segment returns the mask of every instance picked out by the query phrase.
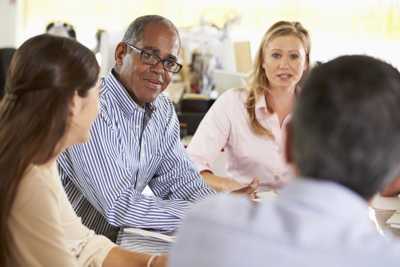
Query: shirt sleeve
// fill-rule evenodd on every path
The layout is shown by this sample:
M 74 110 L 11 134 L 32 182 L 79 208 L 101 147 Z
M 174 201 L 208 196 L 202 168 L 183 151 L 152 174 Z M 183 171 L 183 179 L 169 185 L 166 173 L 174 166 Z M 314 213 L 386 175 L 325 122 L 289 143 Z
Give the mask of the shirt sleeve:
M 104 236 L 98 235 L 82 224 L 81 218 L 77 216 L 67 197 L 65 192 L 62 187 L 60 180 L 58 178 L 58 189 L 60 212 L 65 234 L 66 243 L 69 249 L 78 261 L 79 265 L 80 266 L 101 267 L 106 257 L 112 248 L 116 245 Z M 55 172 L 57 176 L 58 176 L 57 170 Z
M 120 139 L 109 124 L 109 120 L 99 115 L 92 128 L 90 142 L 74 146 L 62 154 L 58 162 L 62 175 L 72 181 L 89 202 L 100 212 L 111 225 L 118 227 L 125 227 L 148 228 L 159 230 L 171 231 L 175 230 L 181 219 L 185 210 L 189 204 L 189 197 L 188 184 L 182 189 L 171 189 L 172 193 L 174 190 L 180 194 L 169 194 L 167 189 L 168 185 L 181 186 L 176 181 L 177 177 L 173 177 L 175 182 L 167 181 L 167 177 L 162 175 L 161 182 L 151 182 L 158 196 L 146 196 L 135 190 L 136 174 L 131 169 L 123 167 L 124 163 L 126 150 L 121 149 Z M 189 183 L 193 184 L 194 192 L 205 193 L 208 189 L 192 172 Z M 177 150 L 177 140 L 170 147 Z M 168 159 L 162 168 L 166 169 L 169 161 Z
M 179 126 L 179 122 L 175 112 L 171 107 L 168 123 L 166 127 L 164 138 L 165 142 L 162 148 L 163 153 L 163 157 L 155 176 L 150 182 L 149 185 L 153 192 L 158 196 L 164 199 L 176 200 L 180 199 L 192 202 L 206 197 L 215 192 L 206 184 L 193 163 L 188 156 L 180 140 Z
M 49 177 L 50 172 L 46 172 L 45 176 L 37 175 L 25 178 L 29 180 L 22 183 L 21 191 L 18 193 L 23 195 L 18 198 L 17 205 L 18 209 L 14 213 L 12 217 L 13 222 L 12 224 L 15 229 L 16 239 L 24 262 L 22 266 L 26 263 L 30 266 L 83 266 L 100 267 L 111 249 L 116 245 L 103 236 L 97 235 L 82 224 L 81 219 L 77 216 L 67 198 L 60 181 L 57 172 L 53 171 Z
M 231 118 L 229 114 L 229 107 L 233 105 L 232 100 L 232 89 L 220 96 L 205 115 L 195 133 L 188 146 L 187 151 L 192 160 L 193 160 L 200 171 L 207 170 L 212 170 L 212 165 L 218 155 L 228 142 L 231 129 Z
M 10 227 L 14 238 L 18 253 L 18 258 L 21 262 L 21 266 L 79 266 L 77 260 L 69 250 L 65 238 L 65 232 L 62 226 L 62 223 L 57 195 L 45 185 L 39 184 L 40 177 L 32 177 L 39 181 L 32 182 L 27 186 L 19 188 L 19 194 L 27 195 L 31 195 L 29 200 L 22 203 L 17 199 L 10 218 Z
M 82 225 L 90 234 L 85 241 L 83 245 L 82 249 L 77 256 L 78 261 L 80 265 L 78 266 L 98 267 L 102 266 L 105 259 L 113 247 L 117 246 L 105 237 L 100 235 L 96 235 L 93 231 L 91 231 Z

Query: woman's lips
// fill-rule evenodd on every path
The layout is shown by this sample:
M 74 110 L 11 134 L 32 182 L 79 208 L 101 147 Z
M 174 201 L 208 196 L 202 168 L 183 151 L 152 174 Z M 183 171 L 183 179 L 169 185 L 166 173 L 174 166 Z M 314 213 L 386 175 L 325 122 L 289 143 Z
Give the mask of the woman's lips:
M 287 80 L 291 79 L 293 75 L 289 74 L 278 74 L 277 77 L 282 80 Z

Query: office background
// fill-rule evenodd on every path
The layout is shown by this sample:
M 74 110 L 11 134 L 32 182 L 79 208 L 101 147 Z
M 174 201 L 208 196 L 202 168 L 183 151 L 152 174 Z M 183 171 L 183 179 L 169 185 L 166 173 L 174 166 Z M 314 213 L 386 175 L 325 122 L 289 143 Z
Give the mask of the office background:
M 331 1 L 309 0 L 206 0 L 198 1 L 176 0 L 154 0 L 148 1 L 126 0 L 116 0 L 112 1 L 102 0 L 0 0 L 0 47 L 9 46 L 17 46 L 29 37 L 43 32 L 47 24 L 51 21 L 65 21 L 75 26 L 79 41 L 90 47 L 95 47 L 95 33 L 97 29 L 103 29 L 109 32 L 123 31 L 131 20 L 140 15 L 155 13 L 168 17 L 181 29 L 189 30 L 206 23 L 215 25 L 221 28 L 228 21 L 233 21 L 229 31 L 230 38 L 234 41 L 249 41 L 252 55 L 254 55 L 261 37 L 267 28 L 274 22 L 281 19 L 301 21 L 311 33 L 313 43 L 312 58 L 319 61 L 326 61 L 340 54 L 359 53 L 365 53 L 385 59 L 395 65 L 400 67 L 400 54 L 396 52 L 400 46 L 400 0 L 343 0 Z

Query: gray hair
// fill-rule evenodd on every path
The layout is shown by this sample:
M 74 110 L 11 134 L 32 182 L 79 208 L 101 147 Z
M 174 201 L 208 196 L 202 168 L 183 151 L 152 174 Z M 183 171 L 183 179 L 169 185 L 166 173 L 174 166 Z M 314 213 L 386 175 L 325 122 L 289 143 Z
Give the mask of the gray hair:
M 128 28 L 125 33 L 122 41 L 130 43 L 135 44 L 142 40 L 145 26 L 151 23 L 158 24 L 162 24 L 170 28 L 175 31 L 180 43 L 179 33 L 178 30 L 174 24 L 168 19 L 164 17 L 157 15 L 146 15 L 136 18 L 128 27 Z
M 369 199 L 384 187 L 383 186 L 399 174 L 400 168 L 400 76 L 398 70 L 383 61 L 366 56 L 353 56 L 340 57 L 317 67 L 312 71 L 303 88 L 297 101 L 292 121 L 293 133 L 293 142 L 292 157 L 301 175 L 318 180 L 324 180 L 336 182 L 352 190 L 365 199 Z

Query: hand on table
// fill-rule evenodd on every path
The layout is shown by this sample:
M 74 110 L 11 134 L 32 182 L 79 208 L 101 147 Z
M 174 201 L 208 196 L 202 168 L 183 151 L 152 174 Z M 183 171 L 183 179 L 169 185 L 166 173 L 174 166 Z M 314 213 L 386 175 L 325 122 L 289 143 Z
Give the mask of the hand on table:
M 390 183 L 384 189 L 380 194 L 384 197 L 391 197 L 396 196 L 400 194 L 400 177 L 397 177 Z
M 231 191 L 231 193 L 238 194 L 242 194 L 246 195 L 252 199 L 253 199 L 257 198 L 256 193 L 259 186 L 260 182 L 259 178 L 253 178 L 253 179 L 249 184 L 235 190 Z

